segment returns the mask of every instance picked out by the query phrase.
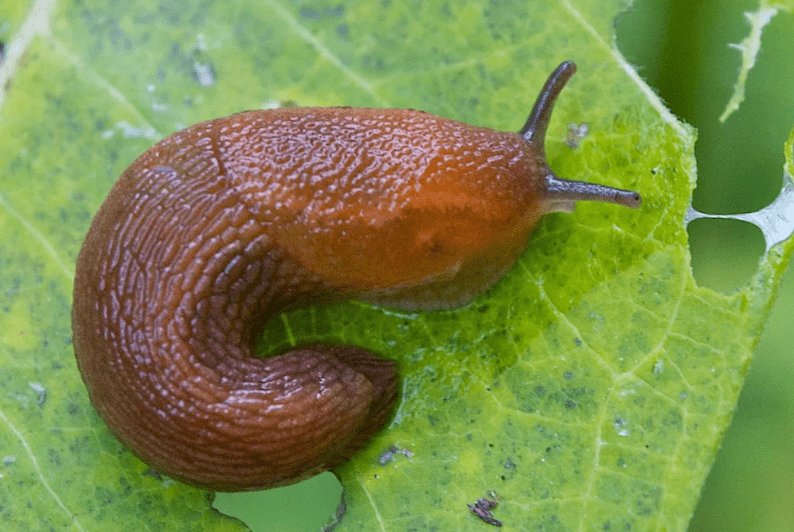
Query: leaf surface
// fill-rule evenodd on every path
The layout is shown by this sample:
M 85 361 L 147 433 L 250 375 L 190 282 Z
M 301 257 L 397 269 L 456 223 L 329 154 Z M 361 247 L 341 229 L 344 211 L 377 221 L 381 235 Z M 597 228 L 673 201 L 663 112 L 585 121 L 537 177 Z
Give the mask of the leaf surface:
M 0 24 L 10 43 L 27 42 L 18 60 L 3 62 L 6 84 L 0 116 L 0 366 L 0 514 L 11 529 L 107 530 L 121 522 L 140 530 L 241 530 L 240 524 L 211 510 L 207 493 L 154 475 L 111 436 L 90 405 L 74 361 L 69 320 L 74 262 L 93 215 L 122 169 L 157 139 L 192 123 L 245 109 L 282 104 L 411 107 L 494 129 L 517 130 L 523 123 L 547 74 L 562 60 L 576 60 L 580 70 L 558 101 L 546 144 L 551 165 L 560 176 L 636 189 L 644 195 L 643 209 L 635 212 L 608 205 L 580 205 L 574 215 L 555 214 L 544 218 L 523 258 L 499 284 L 466 308 L 450 312 L 400 313 L 353 302 L 296 311 L 266 325 L 263 348 L 267 352 L 312 339 L 348 342 L 397 360 L 404 379 L 402 402 L 395 420 L 367 449 L 338 471 L 345 489 L 347 511 L 338 530 L 480 530 L 485 525 L 465 507 L 493 490 L 501 500 L 493 515 L 515 530 L 684 530 L 730 419 L 754 348 L 792 251 L 791 239 L 771 249 L 748 288 L 728 297 L 694 285 L 684 222 L 695 181 L 694 130 L 675 119 L 614 49 L 612 27 L 625 2 L 277 2 L 148 2 L 46 2 L 0 7 Z M 568 146 L 569 124 L 588 123 L 588 133 L 575 149 Z M 45 23 L 25 26 L 35 13 Z M 404 451 L 384 460 L 390 446 Z

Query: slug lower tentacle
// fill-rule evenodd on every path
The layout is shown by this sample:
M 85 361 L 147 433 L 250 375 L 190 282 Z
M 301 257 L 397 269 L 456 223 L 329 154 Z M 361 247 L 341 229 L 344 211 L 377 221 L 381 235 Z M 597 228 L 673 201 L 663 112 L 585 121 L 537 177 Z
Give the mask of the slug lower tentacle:
M 639 207 L 638 193 L 558 179 L 546 164 L 543 142 L 554 100 L 575 67 L 565 62 L 551 77 L 521 135 L 471 126 L 418 111 L 393 109 L 301 108 L 247 112 L 198 124 L 166 138 L 145 152 L 123 173 L 95 217 L 77 260 L 72 321 L 76 359 L 94 406 L 116 436 L 150 467 L 188 483 L 217 490 L 238 491 L 289 484 L 335 466 L 359 450 L 390 419 L 400 387 L 395 363 L 356 347 L 319 344 L 300 347 L 264 360 L 252 356 L 257 327 L 280 312 L 295 307 L 353 297 L 400 308 L 433 309 L 462 306 L 498 280 L 524 251 L 531 232 L 543 213 L 570 209 L 576 200 L 599 200 Z

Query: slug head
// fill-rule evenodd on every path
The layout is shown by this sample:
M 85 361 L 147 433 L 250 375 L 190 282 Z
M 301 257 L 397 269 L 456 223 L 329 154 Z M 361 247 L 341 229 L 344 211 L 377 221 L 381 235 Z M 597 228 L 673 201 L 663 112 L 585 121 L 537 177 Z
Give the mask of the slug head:
M 493 187 L 481 186 L 474 194 L 488 206 L 484 209 L 470 209 L 463 215 L 449 217 L 447 213 L 456 211 L 447 201 L 432 201 L 436 207 L 423 209 L 421 227 L 407 233 L 415 236 L 416 242 L 405 247 L 416 252 L 412 264 L 427 263 L 428 256 L 446 264 L 437 273 L 408 288 L 402 288 L 369 299 L 385 305 L 415 308 L 453 308 L 469 302 L 478 294 L 492 285 L 510 268 L 525 249 L 531 233 L 542 215 L 554 212 L 573 212 L 577 201 L 593 201 L 611 203 L 635 209 L 641 207 L 641 195 L 636 192 L 590 183 L 564 179 L 556 176 L 547 163 L 545 151 L 545 138 L 554 104 L 562 89 L 576 71 L 575 63 L 567 61 L 559 65 L 546 81 L 524 126 L 517 135 L 492 132 L 492 139 L 499 139 L 506 160 L 521 160 L 518 170 L 511 164 L 499 168 L 497 164 L 480 168 L 478 183 L 491 183 Z M 494 191 L 494 187 L 508 193 L 509 197 Z M 436 191 L 435 196 L 444 196 L 443 191 Z M 427 219 L 430 213 L 435 213 L 435 219 Z M 452 185 L 459 187 L 465 178 Z M 469 196 L 468 203 L 473 202 L 475 196 Z
M 321 132 L 313 132 L 315 149 L 335 150 L 322 159 L 334 160 L 343 151 L 348 160 L 362 163 L 338 165 L 324 185 L 327 208 L 314 208 L 317 202 L 309 198 L 293 217 L 299 224 L 278 224 L 277 241 L 303 264 L 333 286 L 350 295 L 390 307 L 418 309 L 453 308 L 465 304 L 496 282 L 525 250 L 530 236 L 541 216 L 551 212 L 570 212 L 579 200 L 609 202 L 635 208 L 641 204 L 639 193 L 557 177 L 546 162 L 544 140 L 555 100 L 576 69 L 571 61 L 561 64 L 549 78 L 520 134 L 481 128 L 411 110 L 326 110 L 347 132 L 357 126 L 357 117 L 365 112 L 369 133 L 342 147 L 336 137 L 318 141 Z

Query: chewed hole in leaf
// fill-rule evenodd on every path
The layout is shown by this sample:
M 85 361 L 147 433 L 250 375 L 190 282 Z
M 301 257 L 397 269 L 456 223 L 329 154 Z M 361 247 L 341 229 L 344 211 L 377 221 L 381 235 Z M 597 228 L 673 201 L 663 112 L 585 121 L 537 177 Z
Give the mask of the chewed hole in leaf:
M 730 293 L 746 285 L 757 269 L 758 261 L 764 252 L 764 239 L 759 228 L 751 224 L 737 220 L 726 219 L 720 220 L 701 220 L 694 220 L 688 227 L 689 239 L 693 273 L 698 284 L 725 293 Z
M 219 512 L 241 520 L 254 532 L 322 530 L 325 526 L 336 520 L 342 498 L 342 487 L 338 480 L 332 473 L 327 472 L 290 486 L 257 492 L 231 493 L 216 493 L 212 506 Z

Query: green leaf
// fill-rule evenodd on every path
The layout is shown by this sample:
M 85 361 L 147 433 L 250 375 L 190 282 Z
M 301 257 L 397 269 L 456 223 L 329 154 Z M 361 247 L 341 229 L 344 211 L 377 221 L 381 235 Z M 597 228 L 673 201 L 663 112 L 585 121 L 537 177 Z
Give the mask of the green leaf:
M 276 2 L 68 2 L 0 6 L 0 38 L 8 41 L 0 75 L 5 88 L 0 113 L 0 386 L 0 514 L 9 529 L 108 530 L 123 524 L 160 530 L 241 530 L 242 525 L 211 510 L 207 493 L 154 475 L 111 436 L 89 402 L 73 360 L 69 319 L 74 261 L 92 216 L 120 172 L 159 137 L 195 122 L 245 109 L 278 104 L 412 107 L 495 129 L 518 130 L 547 74 L 563 59 L 576 60 L 580 70 L 558 102 L 546 145 L 552 167 L 562 176 L 636 189 L 644 195 L 644 207 L 637 212 L 606 205 L 581 205 L 574 214 L 546 216 L 521 261 L 498 285 L 466 308 L 450 312 L 403 314 L 354 302 L 296 311 L 267 325 L 265 349 L 275 350 L 293 342 L 323 339 L 359 344 L 398 361 L 403 379 L 403 400 L 393 424 L 340 471 L 347 506 L 339 530 L 470 530 L 486 526 L 465 507 L 494 489 L 501 500 L 493 515 L 514 529 L 684 529 L 731 416 L 753 351 L 794 246 L 790 239 L 770 251 L 749 287 L 728 297 L 696 286 L 691 274 L 684 219 L 695 183 L 694 132 L 671 115 L 614 48 L 612 24 L 625 2 Z M 589 132 L 574 150 L 567 145 L 568 125 L 586 122 Z M 385 460 L 382 454 L 394 445 L 403 451 Z

